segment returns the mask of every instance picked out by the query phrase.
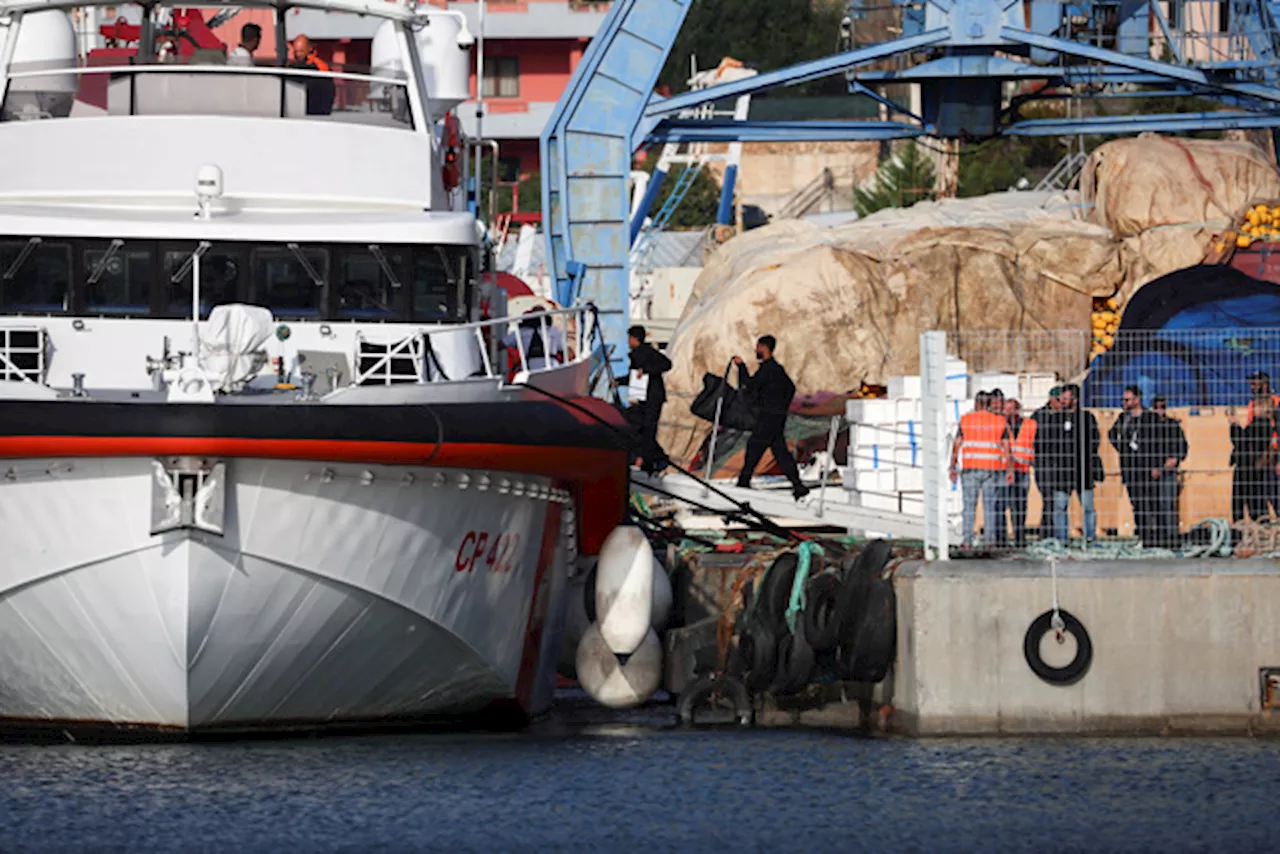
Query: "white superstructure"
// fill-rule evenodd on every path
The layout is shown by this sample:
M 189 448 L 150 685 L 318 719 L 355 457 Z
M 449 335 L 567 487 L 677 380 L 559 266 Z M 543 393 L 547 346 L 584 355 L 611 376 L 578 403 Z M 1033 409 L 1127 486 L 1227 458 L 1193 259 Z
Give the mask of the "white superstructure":
M 254 67 L 229 66 L 216 48 L 183 48 L 182 22 L 192 10 L 132 10 L 125 20 L 142 21 L 136 56 L 119 61 L 78 45 L 71 3 L 0 1 L 0 413 L 0 726 L 99 724 L 189 731 L 410 720 L 499 709 L 535 714 L 550 703 L 567 576 L 573 563 L 595 552 L 625 511 L 627 458 L 607 426 L 616 416 L 588 394 L 604 363 L 589 306 L 506 319 L 504 294 L 485 283 L 482 230 L 459 191 L 469 147 L 450 111 L 467 97 L 471 35 L 458 14 L 391 1 L 316 0 L 272 6 L 279 22 L 292 6 L 381 17 L 372 69 L 286 67 L 265 43 Z M 541 357 L 527 352 L 531 328 Z

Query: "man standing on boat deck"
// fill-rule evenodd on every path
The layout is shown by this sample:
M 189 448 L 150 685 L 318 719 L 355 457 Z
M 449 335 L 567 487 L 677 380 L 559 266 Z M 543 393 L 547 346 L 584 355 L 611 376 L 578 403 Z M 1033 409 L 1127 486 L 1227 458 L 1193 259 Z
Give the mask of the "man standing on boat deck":
M 305 79 L 306 87 L 306 115 L 330 115 L 335 97 L 335 85 L 333 79 L 328 77 L 309 77 Z M 291 61 L 288 67 L 327 73 L 331 71 L 329 64 L 317 55 L 313 46 L 306 35 L 298 35 L 291 44 Z
M 258 24 L 248 23 L 243 26 L 241 30 L 240 44 L 232 50 L 227 61 L 227 65 L 241 67 L 251 67 L 255 65 L 253 53 L 259 48 L 261 40 L 261 28 Z
M 633 465 L 637 457 L 641 459 L 644 470 L 649 473 L 656 473 L 667 467 L 669 461 L 657 438 L 661 412 L 666 400 L 664 374 L 673 368 L 670 360 L 646 341 L 648 331 L 642 326 L 636 325 L 629 328 L 628 337 L 630 348 L 630 373 L 628 391 L 628 405 L 624 412 L 627 422 L 639 437 L 630 454 Z
M 760 366 L 753 376 L 739 356 L 732 357 L 738 368 L 739 387 L 746 401 L 757 415 L 747 445 L 743 467 L 738 479 L 738 487 L 749 487 L 751 479 L 766 450 L 771 450 L 778 464 L 792 485 L 793 495 L 798 501 L 810 492 L 801 481 L 796 461 L 788 449 L 785 438 L 785 425 L 791 402 L 795 394 L 795 386 L 785 370 L 773 357 L 777 340 L 769 334 L 759 338 L 756 344 L 756 358 Z

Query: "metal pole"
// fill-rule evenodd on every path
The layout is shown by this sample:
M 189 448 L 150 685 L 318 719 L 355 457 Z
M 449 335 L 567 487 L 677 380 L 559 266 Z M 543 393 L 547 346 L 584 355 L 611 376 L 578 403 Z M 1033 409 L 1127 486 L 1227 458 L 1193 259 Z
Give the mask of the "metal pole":
M 822 479 L 820 485 L 818 506 L 816 515 L 821 519 L 825 506 L 825 494 L 829 477 L 831 464 L 833 460 L 834 448 L 838 434 L 839 416 L 833 416 L 831 420 L 826 453 L 822 468 Z
M 704 478 L 704 483 L 709 483 L 711 478 L 715 455 L 715 450 L 719 427 L 723 403 L 723 396 L 717 399 L 715 414 L 713 422 L 713 430 L 710 436 L 708 455 Z M 704 497 L 708 496 L 710 491 L 704 488 L 703 493 Z
M 482 126 L 484 107 L 483 85 L 484 77 L 485 19 L 486 13 L 486 0 L 479 0 L 478 9 L 477 64 L 476 134 L 477 146 L 474 177 L 475 185 L 475 200 L 477 217 L 481 215 L 480 205 L 482 196 L 482 170 L 483 150 L 479 144 L 483 137 Z

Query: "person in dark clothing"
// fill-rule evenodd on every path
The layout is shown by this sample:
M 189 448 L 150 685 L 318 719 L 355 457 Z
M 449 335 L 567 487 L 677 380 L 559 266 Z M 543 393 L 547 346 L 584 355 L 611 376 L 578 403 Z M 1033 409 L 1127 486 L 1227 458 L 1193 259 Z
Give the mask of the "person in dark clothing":
M 1135 532 L 1142 544 L 1149 547 L 1164 544 L 1156 526 L 1156 519 L 1159 514 L 1160 482 L 1164 460 L 1159 457 L 1161 427 L 1158 416 L 1144 409 L 1140 388 L 1130 385 L 1122 393 L 1123 410 L 1109 432 L 1108 439 L 1119 455 L 1122 481 L 1128 493 L 1134 516 Z
M 306 104 L 305 111 L 307 115 L 331 115 L 337 89 L 332 77 L 308 77 L 305 82 L 306 90 Z M 317 55 L 314 47 L 307 36 L 300 35 L 292 41 L 290 48 L 291 57 L 288 67 L 297 69 L 328 73 L 331 69 L 328 63 Z
M 1157 497 L 1154 523 L 1159 543 L 1175 544 L 1179 535 L 1179 503 L 1181 491 L 1178 468 L 1189 455 L 1189 446 L 1180 422 L 1167 414 L 1167 400 L 1158 394 L 1152 400 L 1152 412 L 1159 420 L 1156 458 L 1160 465 L 1152 471 Z
M 777 343 L 773 336 L 761 336 L 756 345 L 756 358 L 760 366 L 755 375 L 751 375 L 742 359 L 736 355 L 732 361 L 738 366 L 739 387 L 747 402 L 756 413 L 756 419 L 748 441 L 743 468 L 738 479 L 738 486 L 747 487 L 765 451 L 771 450 L 778 464 L 792 485 L 794 497 L 798 500 L 808 494 L 809 490 L 802 484 L 796 462 L 786 444 L 784 432 L 788 412 L 795 393 L 795 386 L 783 367 L 772 357 Z
M 1069 385 L 1061 388 L 1059 409 L 1044 411 L 1040 418 L 1034 441 L 1035 472 L 1037 485 L 1044 500 L 1045 512 L 1051 512 L 1053 536 L 1061 542 L 1068 542 L 1070 534 L 1068 510 L 1072 493 L 1079 492 L 1084 516 L 1084 537 L 1086 541 L 1095 540 L 1097 521 L 1093 498 L 1093 487 L 1104 475 L 1098 451 L 1101 439 L 1099 427 L 1093 414 L 1078 408 L 1079 386 Z
M 1280 456 L 1276 410 L 1268 393 L 1255 398 L 1251 406 L 1251 418 L 1246 425 L 1231 424 L 1230 429 L 1234 450 L 1231 458 L 1235 464 L 1242 519 L 1245 512 L 1254 520 L 1269 515 L 1272 507 L 1280 511 L 1280 490 L 1277 485 L 1280 468 Z
M 664 374 L 672 369 L 672 364 L 669 359 L 646 341 L 647 331 L 642 325 L 629 327 L 628 336 L 630 348 L 630 371 L 628 393 L 628 405 L 624 411 L 627 422 L 638 435 L 640 440 L 630 450 L 630 461 L 633 466 L 639 458 L 645 471 L 654 474 L 669 466 L 669 460 L 657 439 L 661 412 L 666 401 Z

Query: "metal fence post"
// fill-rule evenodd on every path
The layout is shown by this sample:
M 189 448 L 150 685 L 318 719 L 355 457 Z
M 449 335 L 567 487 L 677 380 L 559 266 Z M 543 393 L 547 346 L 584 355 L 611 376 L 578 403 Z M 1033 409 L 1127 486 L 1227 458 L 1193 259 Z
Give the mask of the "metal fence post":
M 822 467 L 822 478 L 820 483 L 818 507 L 816 514 L 821 519 L 825 506 L 825 493 L 833 460 L 834 450 L 839 430 L 839 417 L 834 415 L 831 419 L 826 453 Z
M 709 483 L 711 478 L 714 463 L 716 442 L 718 434 L 723 402 L 723 397 L 718 397 L 716 403 L 715 415 L 713 422 L 713 429 L 709 438 L 709 445 L 707 462 L 704 477 L 704 483 Z M 703 493 L 704 497 L 708 496 L 710 491 L 704 488 Z
M 949 560 L 947 500 L 948 496 L 946 416 L 946 334 L 941 331 L 926 331 L 920 335 L 920 371 L 922 379 L 922 428 L 923 498 L 925 521 L 925 555 L 927 560 Z

